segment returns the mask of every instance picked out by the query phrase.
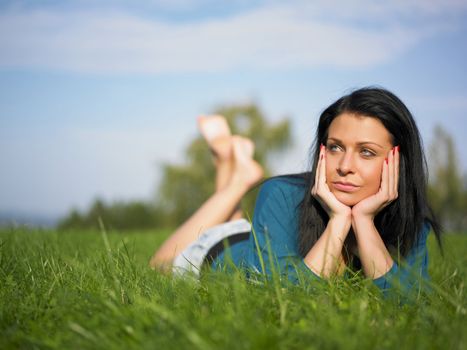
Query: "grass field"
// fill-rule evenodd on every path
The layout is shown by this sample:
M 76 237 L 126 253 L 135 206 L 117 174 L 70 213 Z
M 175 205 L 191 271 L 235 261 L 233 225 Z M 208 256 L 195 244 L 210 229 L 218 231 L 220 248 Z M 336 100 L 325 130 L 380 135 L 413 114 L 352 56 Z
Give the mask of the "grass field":
M 413 303 L 401 306 L 396 301 L 384 299 L 369 281 L 361 279 L 347 280 L 338 279 L 315 287 L 308 285 L 280 285 L 275 279 L 259 285 L 246 281 L 242 274 L 206 273 L 199 282 L 189 279 L 179 279 L 154 272 L 147 268 L 147 262 L 154 249 L 169 232 L 131 232 L 125 233 L 73 232 L 63 233 L 12 229 L 0 231 L 0 349 L 110 349 L 114 348 L 155 349 L 413 349 L 467 349 L 467 334 L 465 284 L 467 267 L 467 235 L 453 234 L 445 236 L 445 258 L 441 257 L 432 236 L 429 241 L 430 259 L 429 271 L 432 277 L 432 293 L 419 295 Z

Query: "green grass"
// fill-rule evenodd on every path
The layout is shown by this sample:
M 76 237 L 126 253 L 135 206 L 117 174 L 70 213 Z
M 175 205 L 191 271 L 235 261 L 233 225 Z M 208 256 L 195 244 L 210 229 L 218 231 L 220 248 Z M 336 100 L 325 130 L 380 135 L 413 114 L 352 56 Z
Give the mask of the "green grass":
M 106 236 L 99 232 L 76 232 L 62 233 L 13 229 L 0 231 L 0 349 L 36 348 L 83 349 L 141 348 L 154 349 L 390 349 L 467 349 L 465 284 L 467 265 L 467 235 L 445 235 L 445 258 L 441 257 L 432 236 L 429 241 L 431 273 L 434 292 L 420 295 L 414 303 L 401 306 L 395 301 L 385 300 L 368 280 L 337 280 L 317 286 L 277 284 L 275 280 L 260 284 L 249 283 L 240 273 L 205 273 L 201 280 L 172 278 L 148 269 L 147 262 L 154 249 L 169 232 L 110 233 Z

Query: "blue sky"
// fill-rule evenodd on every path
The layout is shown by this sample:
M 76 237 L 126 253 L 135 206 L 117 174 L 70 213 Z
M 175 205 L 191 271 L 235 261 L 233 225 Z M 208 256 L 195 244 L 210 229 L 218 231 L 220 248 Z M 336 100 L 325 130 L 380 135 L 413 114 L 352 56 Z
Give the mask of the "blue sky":
M 467 85 L 466 72 L 467 52 L 467 2 L 450 0 L 380 2 L 364 0 L 336 1 L 264 1 L 164 0 L 142 1 L 79 0 L 75 1 L 2 1 L 0 8 L 0 214 L 15 211 L 57 216 L 66 214 L 72 207 L 86 208 L 97 195 L 107 200 L 148 199 L 155 195 L 161 162 L 183 162 L 183 149 L 196 134 L 196 115 L 210 113 L 219 105 L 255 101 L 273 122 L 289 115 L 293 124 L 294 147 L 276 163 L 276 172 L 302 171 L 306 167 L 307 152 L 320 111 L 335 99 L 354 88 L 369 85 L 380 85 L 393 91 L 407 104 L 415 116 L 426 145 L 430 145 L 434 125 L 439 124 L 454 136 L 462 169 L 467 170 L 467 139 L 464 135 L 467 128 Z

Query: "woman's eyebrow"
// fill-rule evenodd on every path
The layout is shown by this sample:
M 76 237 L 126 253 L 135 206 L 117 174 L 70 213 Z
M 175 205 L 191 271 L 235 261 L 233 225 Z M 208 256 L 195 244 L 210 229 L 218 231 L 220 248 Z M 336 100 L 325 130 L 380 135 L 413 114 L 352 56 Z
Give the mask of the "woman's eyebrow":
M 357 143 L 358 147 L 359 146 L 370 144 L 374 145 L 382 149 L 384 149 L 384 147 L 379 144 L 372 141 L 362 141 Z M 343 144 L 343 141 L 339 139 L 333 137 L 329 137 L 328 140 L 331 140 L 337 143 L 342 144 Z
M 370 141 L 363 141 L 365 142 L 360 142 L 356 144 L 358 145 L 362 146 L 360 145 L 370 144 L 374 145 L 382 149 L 384 149 L 384 147 L 374 142 Z

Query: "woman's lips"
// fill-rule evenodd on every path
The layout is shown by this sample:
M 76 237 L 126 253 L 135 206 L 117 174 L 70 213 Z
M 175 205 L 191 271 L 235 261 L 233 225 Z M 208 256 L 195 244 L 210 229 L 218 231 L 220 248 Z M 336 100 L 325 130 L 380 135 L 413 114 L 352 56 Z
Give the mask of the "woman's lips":
M 354 185 L 354 184 L 342 182 L 333 182 L 333 187 L 338 190 L 344 192 L 353 192 L 359 189 L 359 186 Z

